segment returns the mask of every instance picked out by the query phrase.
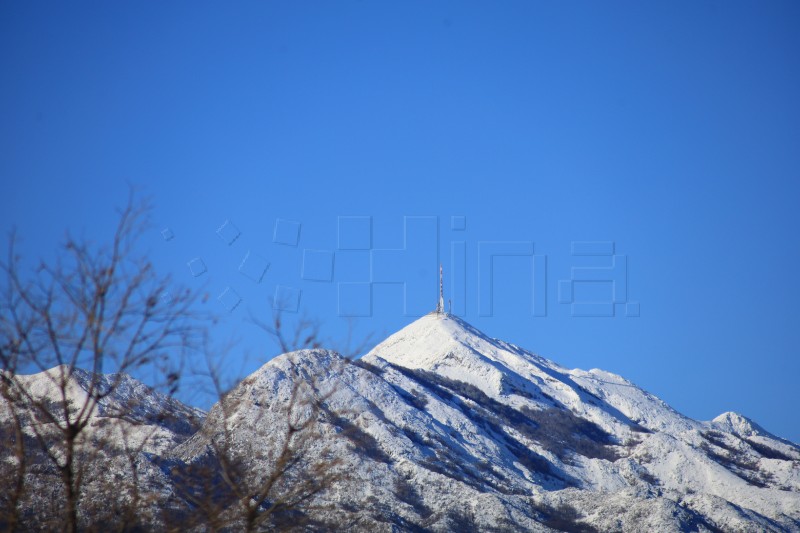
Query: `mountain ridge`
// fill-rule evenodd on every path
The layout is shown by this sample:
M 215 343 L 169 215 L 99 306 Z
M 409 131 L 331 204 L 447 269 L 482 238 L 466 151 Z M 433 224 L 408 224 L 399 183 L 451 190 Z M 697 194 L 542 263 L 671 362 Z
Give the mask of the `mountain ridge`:
M 264 495 L 257 512 L 269 514 L 275 502 L 299 497 L 297 480 L 322 479 L 329 483 L 308 493 L 291 516 L 300 529 L 321 531 L 346 522 L 358 531 L 649 531 L 800 531 L 800 446 L 775 436 L 740 414 L 727 412 L 710 421 L 695 421 L 619 375 L 597 369 L 569 369 L 518 346 L 489 337 L 462 320 L 445 314 L 428 314 L 387 338 L 360 359 L 352 361 L 333 351 L 320 349 L 291 352 L 272 359 L 239 383 L 209 410 L 199 431 L 145 457 L 176 516 L 188 520 L 191 515 L 182 481 L 237 478 L 243 485 L 242 493 Z M 269 473 L 282 464 L 289 447 L 295 469 L 276 481 Z M 236 502 L 228 482 L 212 486 L 222 500 Z M 277 513 L 264 523 L 271 527 L 288 527 Z
M 566 504 L 576 510 L 576 523 L 611 531 L 618 509 L 613 512 L 596 501 L 597 494 L 625 508 L 649 509 L 653 516 L 684 516 L 678 521 L 655 522 L 652 526 L 669 531 L 698 523 L 706 530 L 756 527 L 778 531 L 800 528 L 800 449 L 759 430 L 739 414 L 721 415 L 711 422 L 696 421 L 677 412 L 660 399 L 619 376 L 600 370 L 571 370 L 516 346 L 487 336 L 460 319 L 443 314 L 428 314 L 392 335 L 359 360 L 352 363 L 331 352 L 304 351 L 278 357 L 247 378 L 240 394 L 258 397 L 258 382 L 272 380 L 265 397 L 288 390 L 278 377 L 286 374 L 288 360 L 304 368 L 305 375 L 332 385 L 333 395 L 325 401 L 334 409 L 343 409 L 374 449 L 348 465 L 366 484 L 390 501 L 393 493 L 359 461 L 380 463 L 387 478 L 400 471 L 415 480 L 419 498 L 429 508 L 456 508 L 462 502 L 492 494 L 483 507 L 491 518 L 482 526 L 489 527 L 501 516 L 511 516 L 516 528 L 533 528 L 547 521 L 547 510 Z M 426 490 L 427 484 L 446 486 L 457 498 Z M 394 511 L 408 521 L 420 520 L 422 516 L 404 515 L 402 502 L 395 502 Z M 530 501 L 539 501 L 545 511 L 537 512 Z M 622 530 L 638 530 L 632 521 Z

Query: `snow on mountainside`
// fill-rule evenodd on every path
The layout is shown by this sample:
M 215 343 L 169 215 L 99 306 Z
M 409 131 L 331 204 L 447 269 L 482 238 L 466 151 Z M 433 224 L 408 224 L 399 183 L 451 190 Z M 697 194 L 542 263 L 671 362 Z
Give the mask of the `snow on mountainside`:
M 617 375 L 598 370 L 570 370 L 516 346 L 486 336 L 458 318 L 436 313 L 423 317 L 385 340 L 359 361 L 349 362 L 331 351 L 313 350 L 286 354 L 267 363 L 230 393 L 229 432 L 242 461 L 261 455 L 278 444 L 269 440 L 270 430 L 284 426 L 282 409 L 299 381 L 318 384 L 329 416 L 319 416 L 318 444 L 338 434 L 357 435 L 350 446 L 317 447 L 315 454 L 335 451 L 353 480 L 317 497 L 332 508 L 349 511 L 364 530 L 498 530 L 675 531 L 800 531 L 800 448 L 768 434 L 739 415 L 728 413 L 711 422 L 698 422 L 680 414 L 659 399 Z M 175 461 L 206 461 L 216 440 L 224 434 L 223 408 L 214 406 L 203 429 L 172 453 Z
M 571 413 L 598 426 L 608 433 L 617 446 L 619 457 L 614 461 L 577 454 L 565 461 L 555 457 L 553 463 L 576 481 L 579 488 L 595 491 L 616 491 L 643 483 L 647 488 L 676 502 L 686 502 L 687 509 L 702 508 L 711 523 L 734 525 L 741 511 L 732 512 L 725 506 L 706 505 L 709 499 L 720 498 L 733 507 L 742 508 L 795 527 L 800 527 L 800 448 L 769 434 L 740 415 L 727 413 L 710 422 L 699 422 L 679 414 L 662 401 L 619 376 L 599 370 L 569 370 L 516 346 L 487 337 L 458 318 L 433 314 L 422 318 L 385 340 L 363 359 L 367 363 L 428 371 L 436 375 L 471 384 L 493 400 L 516 409 L 539 409 L 540 413 L 552 408 Z M 535 437 L 526 443 L 550 459 L 547 446 Z
M 128 445 L 139 442 L 144 443 L 146 452 L 161 452 L 173 446 L 195 432 L 205 415 L 203 411 L 189 407 L 174 399 L 151 389 L 142 383 L 125 374 L 100 374 L 94 389 L 101 393 L 114 388 L 113 394 L 102 397 L 96 404 L 88 397 L 92 386 L 92 372 L 73 367 L 70 375 L 68 366 L 59 366 L 36 374 L 16 376 L 16 380 L 27 390 L 34 400 L 48 399 L 57 405 L 61 404 L 61 390 L 65 390 L 66 398 L 74 411 L 85 405 L 93 405 L 90 422 L 87 428 L 89 435 L 99 431 L 118 440 L 125 439 Z M 8 414 L 0 412 L 0 420 Z M 60 409 L 51 409 L 55 415 Z
M 79 498 L 76 512 L 81 530 L 96 531 L 137 529 L 136 523 L 158 528 L 163 511 L 169 508 L 174 484 L 153 459 L 173 448 L 197 431 L 206 413 L 157 392 L 125 374 L 96 375 L 74 367 L 60 366 L 36 374 L 11 376 L 1 373 L 4 388 L 0 403 L 0 530 L 49 531 L 64 529 L 68 481 Z
M 210 410 L 201 429 L 185 441 L 150 458 L 159 486 L 213 478 L 216 505 L 247 495 L 256 515 L 273 509 L 274 503 L 294 496 L 303 502 L 283 523 L 277 514 L 261 525 L 330 531 L 331 525 L 361 531 L 800 531 L 800 447 L 774 436 L 737 413 L 726 413 L 709 422 L 694 421 L 622 377 L 599 370 L 570 370 L 509 343 L 490 338 L 458 318 L 434 313 L 419 319 L 382 342 L 357 362 L 325 350 L 303 350 L 276 357 L 245 379 Z M 182 502 L 180 494 L 199 494 L 199 487 L 171 492 L 170 505 L 187 519 L 195 515 L 196 503 Z M 297 400 L 300 391 L 313 390 L 320 403 L 314 405 Z M 283 484 L 270 474 L 277 468 L 294 468 Z M 313 484 L 326 475 L 332 483 L 321 491 Z M 315 490 L 292 493 L 300 483 Z M 296 445 L 296 455 L 283 456 Z

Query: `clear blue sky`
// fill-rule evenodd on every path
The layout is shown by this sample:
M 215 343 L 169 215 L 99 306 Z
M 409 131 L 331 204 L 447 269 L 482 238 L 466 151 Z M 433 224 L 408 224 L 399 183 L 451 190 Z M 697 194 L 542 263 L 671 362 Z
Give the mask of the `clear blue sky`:
M 126 199 L 126 180 L 144 187 L 156 200 L 155 226 L 146 244 L 156 264 L 188 285 L 210 292 L 209 304 L 226 316 L 219 338 L 234 334 L 242 340 L 231 366 L 248 373 L 275 353 L 265 337 L 244 321 L 248 313 L 268 314 L 278 285 L 300 291 L 300 308 L 326 322 L 326 335 L 342 339 L 339 291 L 363 307 L 364 291 L 371 291 L 371 316 L 359 318 L 358 332 L 390 333 L 410 321 L 425 291 L 434 307 L 436 257 L 445 264 L 447 298 L 458 294 L 454 306 L 465 305 L 466 319 L 493 336 L 512 341 L 569 367 L 602 368 L 624 375 L 691 417 L 707 420 L 728 409 L 740 412 L 781 436 L 800 442 L 799 277 L 790 273 L 800 260 L 800 5 L 795 2 L 266 2 L 213 4 L 206 2 L 16 2 L 0 3 L 0 228 L 19 227 L 26 256 L 47 256 L 67 227 L 97 238 L 108 234 L 114 207 Z M 571 256 L 573 242 L 614 242 L 614 254 L 627 256 L 627 295 L 618 294 L 613 317 L 574 317 L 570 303 L 559 303 L 559 281 L 574 279 L 573 267 L 609 266 L 611 256 Z M 464 242 L 465 290 L 460 295 L 451 288 L 451 243 Z M 493 316 L 480 316 L 488 291 L 479 251 L 501 253 L 494 261 Z M 574 284 L 574 300 L 610 302 L 610 282 Z M 274 243 L 276 218 L 301 223 L 297 246 Z M 236 271 L 249 249 L 256 278 L 260 259 L 271 265 L 259 283 Z M 503 249 L 526 254 L 530 242 L 547 263 L 530 280 L 531 255 L 502 256 Z M 242 235 L 230 245 L 214 233 L 229 218 Z M 217 298 L 229 286 L 243 301 L 229 314 Z M 201 257 L 208 272 L 194 279 L 185 263 Z M 540 317 L 531 315 L 531 284 L 545 288 L 538 292 Z M 398 286 L 376 282 L 403 278 L 408 284 L 408 309 Z M 405 216 L 438 217 L 409 220 L 409 242 L 402 246 Z M 292 240 L 292 225 L 283 225 L 278 240 Z M 451 216 L 465 216 L 465 229 L 453 229 Z M 639 302 L 639 317 L 625 316 L 630 302 Z M 159 232 L 167 226 L 175 235 L 167 242 Z

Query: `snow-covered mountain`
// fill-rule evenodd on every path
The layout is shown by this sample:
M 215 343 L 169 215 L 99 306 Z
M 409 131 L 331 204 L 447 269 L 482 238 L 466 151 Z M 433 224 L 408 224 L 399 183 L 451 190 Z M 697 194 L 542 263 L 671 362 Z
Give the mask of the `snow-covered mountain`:
M 737 413 L 725 413 L 709 422 L 692 420 L 622 377 L 600 370 L 571 370 L 511 344 L 488 337 L 460 319 L 443 314 L 429 314 L 390 336 L 357 362 L 325 350 L 303 350 L 276 357 L 240 383 L 210 410 L 201 429 L 185 441 L 147 456 L 154 481 L 172 512 L 170 520 L 201 530 L 221 520 L 238 528 L 296 528 L 304 530 L 426 531 L 800 531 L 800 447 L 770 434 Z
M 150 453 L 159 453 L 171 448 L 196 431 L 205 416 L 203 411 L 185 405 L 173 398 L 154 390 L 126 374 L 98 374 L 96 382 L 92 383 L 93 373 L 82 369 L 63 365 L 36 374 L 15 376 L 15 380 L 30 395 L 29 402 L 48 401 L 55 407 L 46 409 L 58 417 L 58 422 L 62 424 L 64 418 L 59 407 L 65 400 L 70 407 L 71 416 L 75 417 L 80 409 L 87 405 L 88 423 L 86 429 L 86 439 L 103 436 L 104 440 L 118 441 L 117 445 L 143 446 L 143 451 Z M 52 422 L 36 413 L 41 410 L 33 408 L 29 413 L 27 426 L 36 423 L 46 426 Z M 0 422 L 8 417 L 8 413 L 0 409 Z M 112 390 L 112 394 L 105 393 Z
M 545 530 L 549 529 L 615 531 L 800 531 L 800 447 L 771 435 L 739 414 L 725 413 L 709 423 L 692 420 L 620 376 L 599 370 L 569 370 L 514 345 L 489 338 L 458 318 L 431 313 L 386 339 L 354 364 L 327 350 L 301 351 L 275 358 L 242 382 L 229 396 L 229 413 L 217 405 L 210 412 L 204 429 L 175 450 L 175 457 L 188 463 L 213 453 L 211 443 L 222 436 L 224 424 L 241 460 L 255 468 L 264 450 L 277 445 L 268 436 L 285 434 L 287 406 L 299 382 L 312 385 L 325 400 L 314 444 L 306 453 L 310 457 L 332 451 L 345 462 L 335 467 L 349 474 L 332 489 L 316 496 L 338 511 L 346 509 L 365 530 Z M 335 435 L 346 435 L 349 446 L 335 443 Z
M 77 509 L 82 531 L 127 530 L 139 524 L 156 525 L 163 523 L 158 514 L 169 504 L 174 484 L 153 459 L 173 448 L 197 431 L 206 414 L 149 387 L 125 374 L 96 374 L 74 367 L 63 365 L 32 375 L 14 375 L 0 373 L 2 392 L 0 396 L 0 530 L 43 531 L 64 530 L 68 479 L 79 499 Z

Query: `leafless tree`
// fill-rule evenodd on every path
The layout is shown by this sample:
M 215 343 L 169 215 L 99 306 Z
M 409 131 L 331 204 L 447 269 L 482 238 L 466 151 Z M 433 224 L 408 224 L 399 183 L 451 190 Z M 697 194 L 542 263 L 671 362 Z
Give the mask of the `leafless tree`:
M 33 483 L 46 472 L 56 472 L 62 505 L 50 519 L 67 531 L 76 531 L 80 524 L 79 512 L 88 466 L 110 450 L 109 433 L 93 428 L 96 417 L 124 383 L 127 375 L 146 371 L 161 377 L 158 384 L 174 390 L 180 375 L 175 370 L 176 355 L 192 348 L 197 332 L 193 307 L 194 298 L 188 291 L 176 293 L 171 279 L 157 276 L 149 260 L 136 256 L 136 244 L 147 227 L 146 220 L 151 205 L 137 199 L 132 191 L 126 206 L 120 212 L 110 245 L 102 247 L 68 235 L 53 263 L 42 262 L 31 275 L 25 275 L 16 251 L 16 235 L 11 232 L 6 261 L 0 263 L 0 299 L 0 395 L 4 440 L 13 445 L 14 455 L 4 466 L 14 465 L 10 496 L 3 499 L 1 524 L 11 530 L 21 526 L 21 501 L 32 489 L 26 486 L 26 479 Z M 137 406 L 115 404 L 116 413 L 105 413 L 122 421 Z M 80 381 L 85 394 L 76 394 L 76 382 Z M 25 374 L 43 372 L 35 382 Z M 44 462 L 33 471 L 31 461 Z
M 28 468 L 25 438 L 21 416 L 4 400 L 0 407 L 0 463 L 0 479 L 4 480 L 5 485 L 4 489 L 0 494 L 0 511 L 4 511 L 0 517 L 0 525 L 12 532 L 17 528 L 19 521 L 19 507 L 25 493 L 25 474 Z M 3 374 L 0 387 L 3 400 L 9 397 L 10 393 L 7 380 Z
M 12 231 L 6 259 L 0 266 L 0 530 L 127 530 L 141 528 L 255 531 L 313 526 L 319 516 L 336 514 L 318 497 L 348 477 L 342 461 L 349 432 L 340 428 L 348 413 L 334 412 L 327 403 L 337 388 L 309 369 L 310 351 L 322 347 L 319 322 L 302 317 L 286 322 L 278 312 L 268 321 L 250 318 L 272 337 L 281 353 L 291 352 L 277 361 L 287 378 L 274 398 L 265 393 L 252 400 L 249 377 L 230 390 L 222 383 L 228 350 L 210 350 L 207 317 L 199 315 L 193 293 L 176 289 L 170 277 L 158 277 L 148 259 L 137 254 L 137 244 L 146 230 L 150 205 L 131 194 L 107 247 L 67 236 L 53 263 L 43 263 L 27 275 L 16 252 L 16 236 Z M 201 431 L 197 431 L 201 414 L 168 397 L 197 370 L 197 354 L 206 353 L 204 376 L 219 398 Z M 132 395 L 130 375 L 147 375 L 152 385 L 161 391 L 161 411 L 152 413 L 155 391 Z M 165 425 L 182 425 L 180 441 L 159 445 Z M 370 339 L 353 346 L 353 327 L 349 324 L 344 354 L 359 353 Z M 245 427 L 238 416 L 244 410 L 250 413 Z M 333 356 L 331 360 L 346 367 L 347 361 Z
M 172 473 L 178 495 L 192 507 L 192 514 L 178 514 L 174 530 L 193 528 L 216 531 L 231 528 L 244 531 L 280 530 L 299 530 L 316 527 L 333 527 L 329 520 L 339 512 L 317 497 L 348 481 L 348 472 L 343 466 L 342 455 L 349 442 L 347 432 L 334 431 L 330 421 L 348 416 L 340 409 L 333 412 L 327 402 L 341 384 L 328 382 L 308 366 L 313 357 L 308 350 L 318 350 L 322 344 L 319 322 L 301 316 L 286 322 L 280 312 L 276 312 L 268 323 L 251 315 L 250 320 L 269 334 L 282 355 L 274 364 L 283 377 L 276 389 L 269 389 L 270 384 L 256 383 L 256 374 L 246 378 L 230 390 L 225 389 L 222 368 L 224 360 L 217 357 L 219 350 L 211 350 L 206 360 L 205 374 L 214 386 L 219 399 L 209 414 L 204 427 L 190 440 L 178 447 L 175 456 L 180 459 L 193 458 L 178 461 Z M 348 361 L 331 355 L 331 364 L 345 367 Z M 330 368 L 332 374 L 342 369 Z M 323 514 L 328 522 L 320 522 Z
M 196 437 L 205 445 L 205 452 L 190 462 L 182 463 L 175 475 L 177 493 L 196 509 L 193 518 L 182 517 L 175 529 L 182 530 L 190 526 L 219 530 L 233 527 L 238 530 L 253 531 L 285 527 L 281 520 L 292 516 L 294 528 L 303 524 L 297 521 L 313 509 L 308 503 L 317 494 L 332 487 L 343 474 L 336 468 L 340 461 L 327 446 L 316 446 L 325 439 L 319 424 L 324 400 L 311 384 L 299 378 L 299 372 L 292 382 L 289 397 L 268 411 L 264 410 L 247 420 L 247 427 L 242 427 L 237 420 L 243 411 L 258 411 L 258 406 L 248 405 L 249 398 L 240 387 L 222 396 L 208 417 L 211 421 Z M 298 370 L 292 362 L 290 372 Z

